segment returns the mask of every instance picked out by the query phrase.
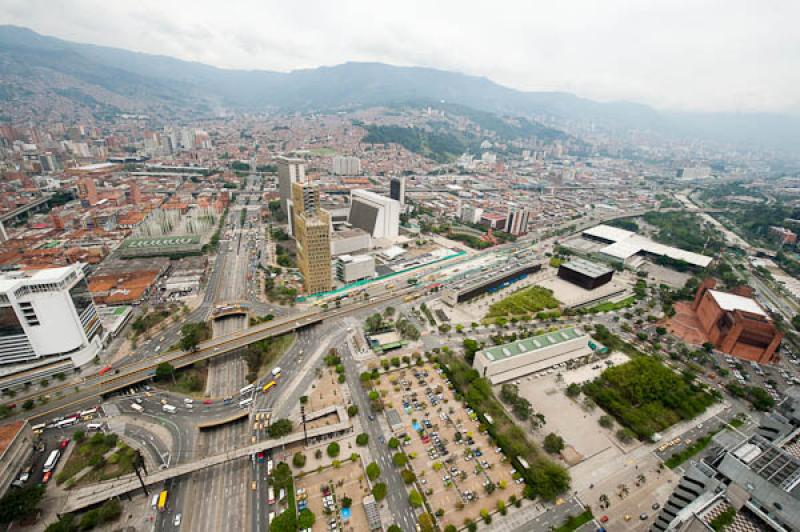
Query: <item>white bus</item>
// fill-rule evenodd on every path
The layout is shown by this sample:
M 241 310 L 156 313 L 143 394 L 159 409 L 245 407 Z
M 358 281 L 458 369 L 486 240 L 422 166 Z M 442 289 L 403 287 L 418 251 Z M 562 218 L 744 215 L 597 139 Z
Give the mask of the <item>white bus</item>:
M 60 450 L 56 449 L 51 452 L 46 461 L 43 467 L 43 472 L 48 472 L 53 470 L 57 464 L 60 458 L 61 454 Z
M 63 428 L 71 426 L 75 424 L 80 420 L 77 416 L 73 416 L 60 421 L 56 424 L 56 428 Z
M 275 502 L 275 498 L 274 489 L 271 485 L 268 489 L 267 499 L 267 503 L 270 504 L 274 504 Z
M 95 415 L 98 411 L 98 409 L 99 408 L 95 407 L 81 412 L 80 413 L 79 415 L 81 419 L 89 417 Z
M 252 393 L 255 389 L 255 385 L 254 384 L 250 384 L 240 389 L 240 395 L 244 396 L 245 395 Z
M 252 404 L 253 400 L 253 397 L 249 397 L 239 402 L 239 408 L 245 408 Z
M 267 468 L 266 473 L 268 476 L 271 475 L 273 468 L 273 460 L 271 459 L 270 458 L 267 462 Z
M 268 524 L 271 524 L 276 515 L 275 512 L 269 512 L 268 517 Z

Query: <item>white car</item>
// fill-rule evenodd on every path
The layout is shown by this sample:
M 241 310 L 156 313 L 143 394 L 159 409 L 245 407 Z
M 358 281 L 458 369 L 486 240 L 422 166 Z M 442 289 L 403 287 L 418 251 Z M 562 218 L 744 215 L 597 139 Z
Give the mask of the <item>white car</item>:
M 180 513 L 179 513 L 175 515 L 173 522 L 174 526 L 178 527 L 181 523 L 182 514 Z

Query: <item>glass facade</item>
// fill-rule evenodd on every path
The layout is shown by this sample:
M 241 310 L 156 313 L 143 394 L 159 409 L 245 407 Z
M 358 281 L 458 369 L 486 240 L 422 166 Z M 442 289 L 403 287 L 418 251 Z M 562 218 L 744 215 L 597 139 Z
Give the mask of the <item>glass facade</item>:
M 3 337 L 24 334 L 24 330 L 18 318 L 17 317 L 13 307 L 9 306 L 0 307 L 0 337 Z
M 79 317 L 82 317 L 87 308 L 91 307 L 93 304 L 86 279 L 84 278 L 79 281 L 76 285 L 69 290 L 69 293 L 76 310 Z

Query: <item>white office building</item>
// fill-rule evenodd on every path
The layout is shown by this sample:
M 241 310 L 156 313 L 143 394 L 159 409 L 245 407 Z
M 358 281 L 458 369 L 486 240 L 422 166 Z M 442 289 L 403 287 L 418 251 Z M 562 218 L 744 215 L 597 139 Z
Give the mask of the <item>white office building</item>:
M 359 175 L 361 172 L 361 164 L 359 158 L 350 156 L 338 156 L 332 158 L 332 170 L 334 175 Z
M 351 226 L 365 231 L 370 234 L 372 238 L 381 239 L 396 239 L 399 234 L 399 220 L 401 207 L 399 202 L 390 198 L 362 189 L 352 190 L 351 197 L 351 205 L 349 219 Z
M 523 209 L 513 209 L 509 212 L 506 224 L 506 232 L 507 232 L 515 236 L 519 236 L 527 233 L 527 230 L 529 221 L 530 211 L 527 209 L 521 208 Z
M 349 255 L 343 255 L 337 258 L 336 269 L 338 279 L 342 282 L 349 283 L 374 277 L 375 272 L 375 262 L 374 257 L 367 255 L 359 255 L 355 256 Z
M 289 213 L 292 201 L 292 183 L 298 182 L 302 183 L 306 181 L 304 160 L 297 158 L 278 157 L 276 161 L 278 168 L 278 179 L 281 211 L 288 216 L 290 223 L 292 218 Z
M 477 207 L 470 205 L 463 205 L 461 209 L 461 214 L 460 218 L 462 222 L 470 223 L 475 224 L 479 223 L 481 218 L 484 212 L 482 208 Z
M 70 359 L 76 367 L 91 361 L 100 350 L 102 327 L 89 290 L 82 264 L 74 264 L 66 267 L 46 269 L 32 272 L 7 272 L 0 275 L 0 366 L 45 361 L 52 362 Z

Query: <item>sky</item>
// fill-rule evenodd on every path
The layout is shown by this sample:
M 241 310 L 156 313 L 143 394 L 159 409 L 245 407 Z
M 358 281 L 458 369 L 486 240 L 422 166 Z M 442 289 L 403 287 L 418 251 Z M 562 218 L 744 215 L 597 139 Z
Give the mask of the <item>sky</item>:
M 318 1 L 292 0 L 0 0 L 0 23 L 24 26 L 43 34 L 76 41 L 176 57 L 221 67 L 285 71 L 353 61 L 375 61 L 404 66 L 424 66 L 482 76 L 515 89 L 537 91 L 564 91 L 600 101 L 629 100 L 668 110 L 745 112 L 756 111 L 800 113 L 800 2 L 793 0 L 562 0 L 424 1 L 340 0 Z

